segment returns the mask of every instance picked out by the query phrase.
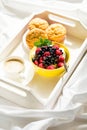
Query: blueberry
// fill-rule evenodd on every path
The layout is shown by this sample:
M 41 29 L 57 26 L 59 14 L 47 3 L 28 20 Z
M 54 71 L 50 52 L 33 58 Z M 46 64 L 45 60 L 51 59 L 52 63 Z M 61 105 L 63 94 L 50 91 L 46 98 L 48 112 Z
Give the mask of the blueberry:
M 52 48 L 51 46 L 48 46 L 47 50 L 51 52 Z
M 41 48 L 43 52 L 44 52 L 48 49 L 44 46 Z
M 42 56 L 44 54 L 44 50 L 42 50 Z
M 41 55 L 40 54 L 35 57 L 38 61 L 40 59 Z
M 33 63 L 36 59 L 34 58 L 36 57 L 32 58 Z
M 63 52 L 60 48 L 60 50 L 62 53 L 63 55 Z
M 55 59 L 52 57 L 51 60 L 52 64 L 53 63 Z
M 53 55 L 54 59 L 56 56 L 56 54 L 54 52 Z
M 51 54 L 50 56 L 47 56 L 47 58 L 48 60 L 52 58 Z
M 58 61 L 58 59 L 55 59 L 54 63 L 55 65 Z
M 55 48 L 52 48 L 50 51 L 51 55 L 54 55 L 55 53 Z
M 57 60 L 59 57 L 59 55 L 56 55 Z

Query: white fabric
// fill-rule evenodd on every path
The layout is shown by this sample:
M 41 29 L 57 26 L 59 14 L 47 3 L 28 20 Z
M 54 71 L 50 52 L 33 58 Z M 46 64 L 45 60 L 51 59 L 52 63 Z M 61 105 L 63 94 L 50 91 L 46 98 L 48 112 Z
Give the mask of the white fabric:
M 64 88 L 62 94 L 56 104 L 54 109 L 52 110 L 47 109 L 43 110 L 31 110 L 17 106 L 17 105 L 5 100 L 1 98 L 0 99 L 0 130 L 65 130 L 87 130 L 87 66 L 87 54 L 86 54 L 71 78 Z M 52 1 L 46 0 L 38 0 L 38 5 L 36 5 L 36 1 L 34 0 L 31 2 L 27 0 L 1 0 L 0 3 L 0 50 L 2 50 L 4 46 L 8 43 L 9 39 L 15 34 L 21 24 L 23 24 L 25 18 L 29 16 L 32 12 L 35 12 L 40 10 L 49 9 L 57 11 L 66 15 L 70 15 L 70 17 L 78 17 L 83 25 L 87 28 L 87 9 L 86 11 L 87 2 L 86 0 L 82 1 L 83 0 L 73 0 L 75 1 L 70 0 L 67 4 L 67 0 L 61 1 L 63 2 L 56 0 L 50 0 Z

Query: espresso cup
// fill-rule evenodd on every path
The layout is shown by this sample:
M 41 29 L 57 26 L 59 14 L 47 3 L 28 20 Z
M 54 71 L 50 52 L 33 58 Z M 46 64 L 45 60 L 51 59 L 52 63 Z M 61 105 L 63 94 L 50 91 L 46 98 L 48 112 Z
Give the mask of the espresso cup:
M 7 76 L 10 80 L 11 79 L 18 82 L 23 82 L 21 83 L 26 84 L 30 81 L 31 81 L 34 75 L 34 71 L 32 67 L 32 66 L 29 61 L 25 60 L 20 57 L 14 56 L 10 56 L 12 57 L 9 57 L 5 59 L 3 65 L 6 78 Z

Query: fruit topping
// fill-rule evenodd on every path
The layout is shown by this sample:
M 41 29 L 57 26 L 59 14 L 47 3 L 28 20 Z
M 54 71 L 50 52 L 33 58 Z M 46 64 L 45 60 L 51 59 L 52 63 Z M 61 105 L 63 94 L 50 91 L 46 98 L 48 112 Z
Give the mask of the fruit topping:
M 64 50 L 57 45 L 52 45 L 54 46 L 51 45 L 49 46 L 45 46 L 37 47 L 37 49 L 36 49 L 34 57 L 32 59 L 33 63 L 38 66 L 45 69 L 56 69 L 61 67 L 64 66 L 65 57 L 65 53 Z
M 55 69 L 54 65 L 50 65 L 46 67 L 48 68 L 46 69 Z
M 43 63 L 41 63 L 40 62 L 39 67 L 44 68 Z
M 38 65 L 38 61 L 36 60 L 35 59 L 34 64 Z
M 58 45 L 54 45 L 53 48 L 58 49 L 59 49 L 59 46 Z
M 58 49 L 56 49 L 56 55 L 62 55 L 62 51 Z
M 47 52 L 44 52 L 44 56 L 50 56 L 50 52 L 49 51 L 45 51 Z
M 58 67 L 61 67 L 65 64 L 63 62 L 59 62 L 58 65 Z
M 36 54 L 39 54 L 41 50 L 41 48 L 39 46 L 36 50 Z
M 64 62 L 64 58 L 65 59 L 63 55 L 60 55 L 59 57 L 59 61 Z

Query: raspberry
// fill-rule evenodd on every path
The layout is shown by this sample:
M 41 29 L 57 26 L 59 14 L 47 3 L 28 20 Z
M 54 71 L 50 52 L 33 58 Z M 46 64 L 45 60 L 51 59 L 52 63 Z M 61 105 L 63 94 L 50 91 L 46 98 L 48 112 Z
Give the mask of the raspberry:
M 59 49 L 59 46 L 58 45 L 54 45 L 53 48 Z
M 60 54 L 59 59 L 59 61 L 64 62 L 64 58 L 65 59 L 62 54 L 61 56 Z
M 34 62 L 35 65 L 38 65 L 38 61 L 36 59 Z
M 46 56 L 43 56 L 42 59 L 45 60 L 46 58 Z
M 61 67 L 65 64 L 63 62 L 59 62 L 58 65 L 58 67 Z
M 43 63 L 41 63 L 40 62 L 39 67 L 44 68 Z
M 41 57 L 40 56 L 39 62 L 42 63 L 43 62 L 43 58 Z
M 44 54 L 44 56 L 50 56 L 50 52 L 48 51 L 47 50 Z
M 56 51 L 57 56 L 58 55 L 62 55 L 62 53 L 58 48 Z
M 41 48 L 37 48 L 36 50 L 36 54 L 38 54 L 41 50 Z
M 55 69 L 54 65 L 50 65 L 46 68 L 49 69 Z

